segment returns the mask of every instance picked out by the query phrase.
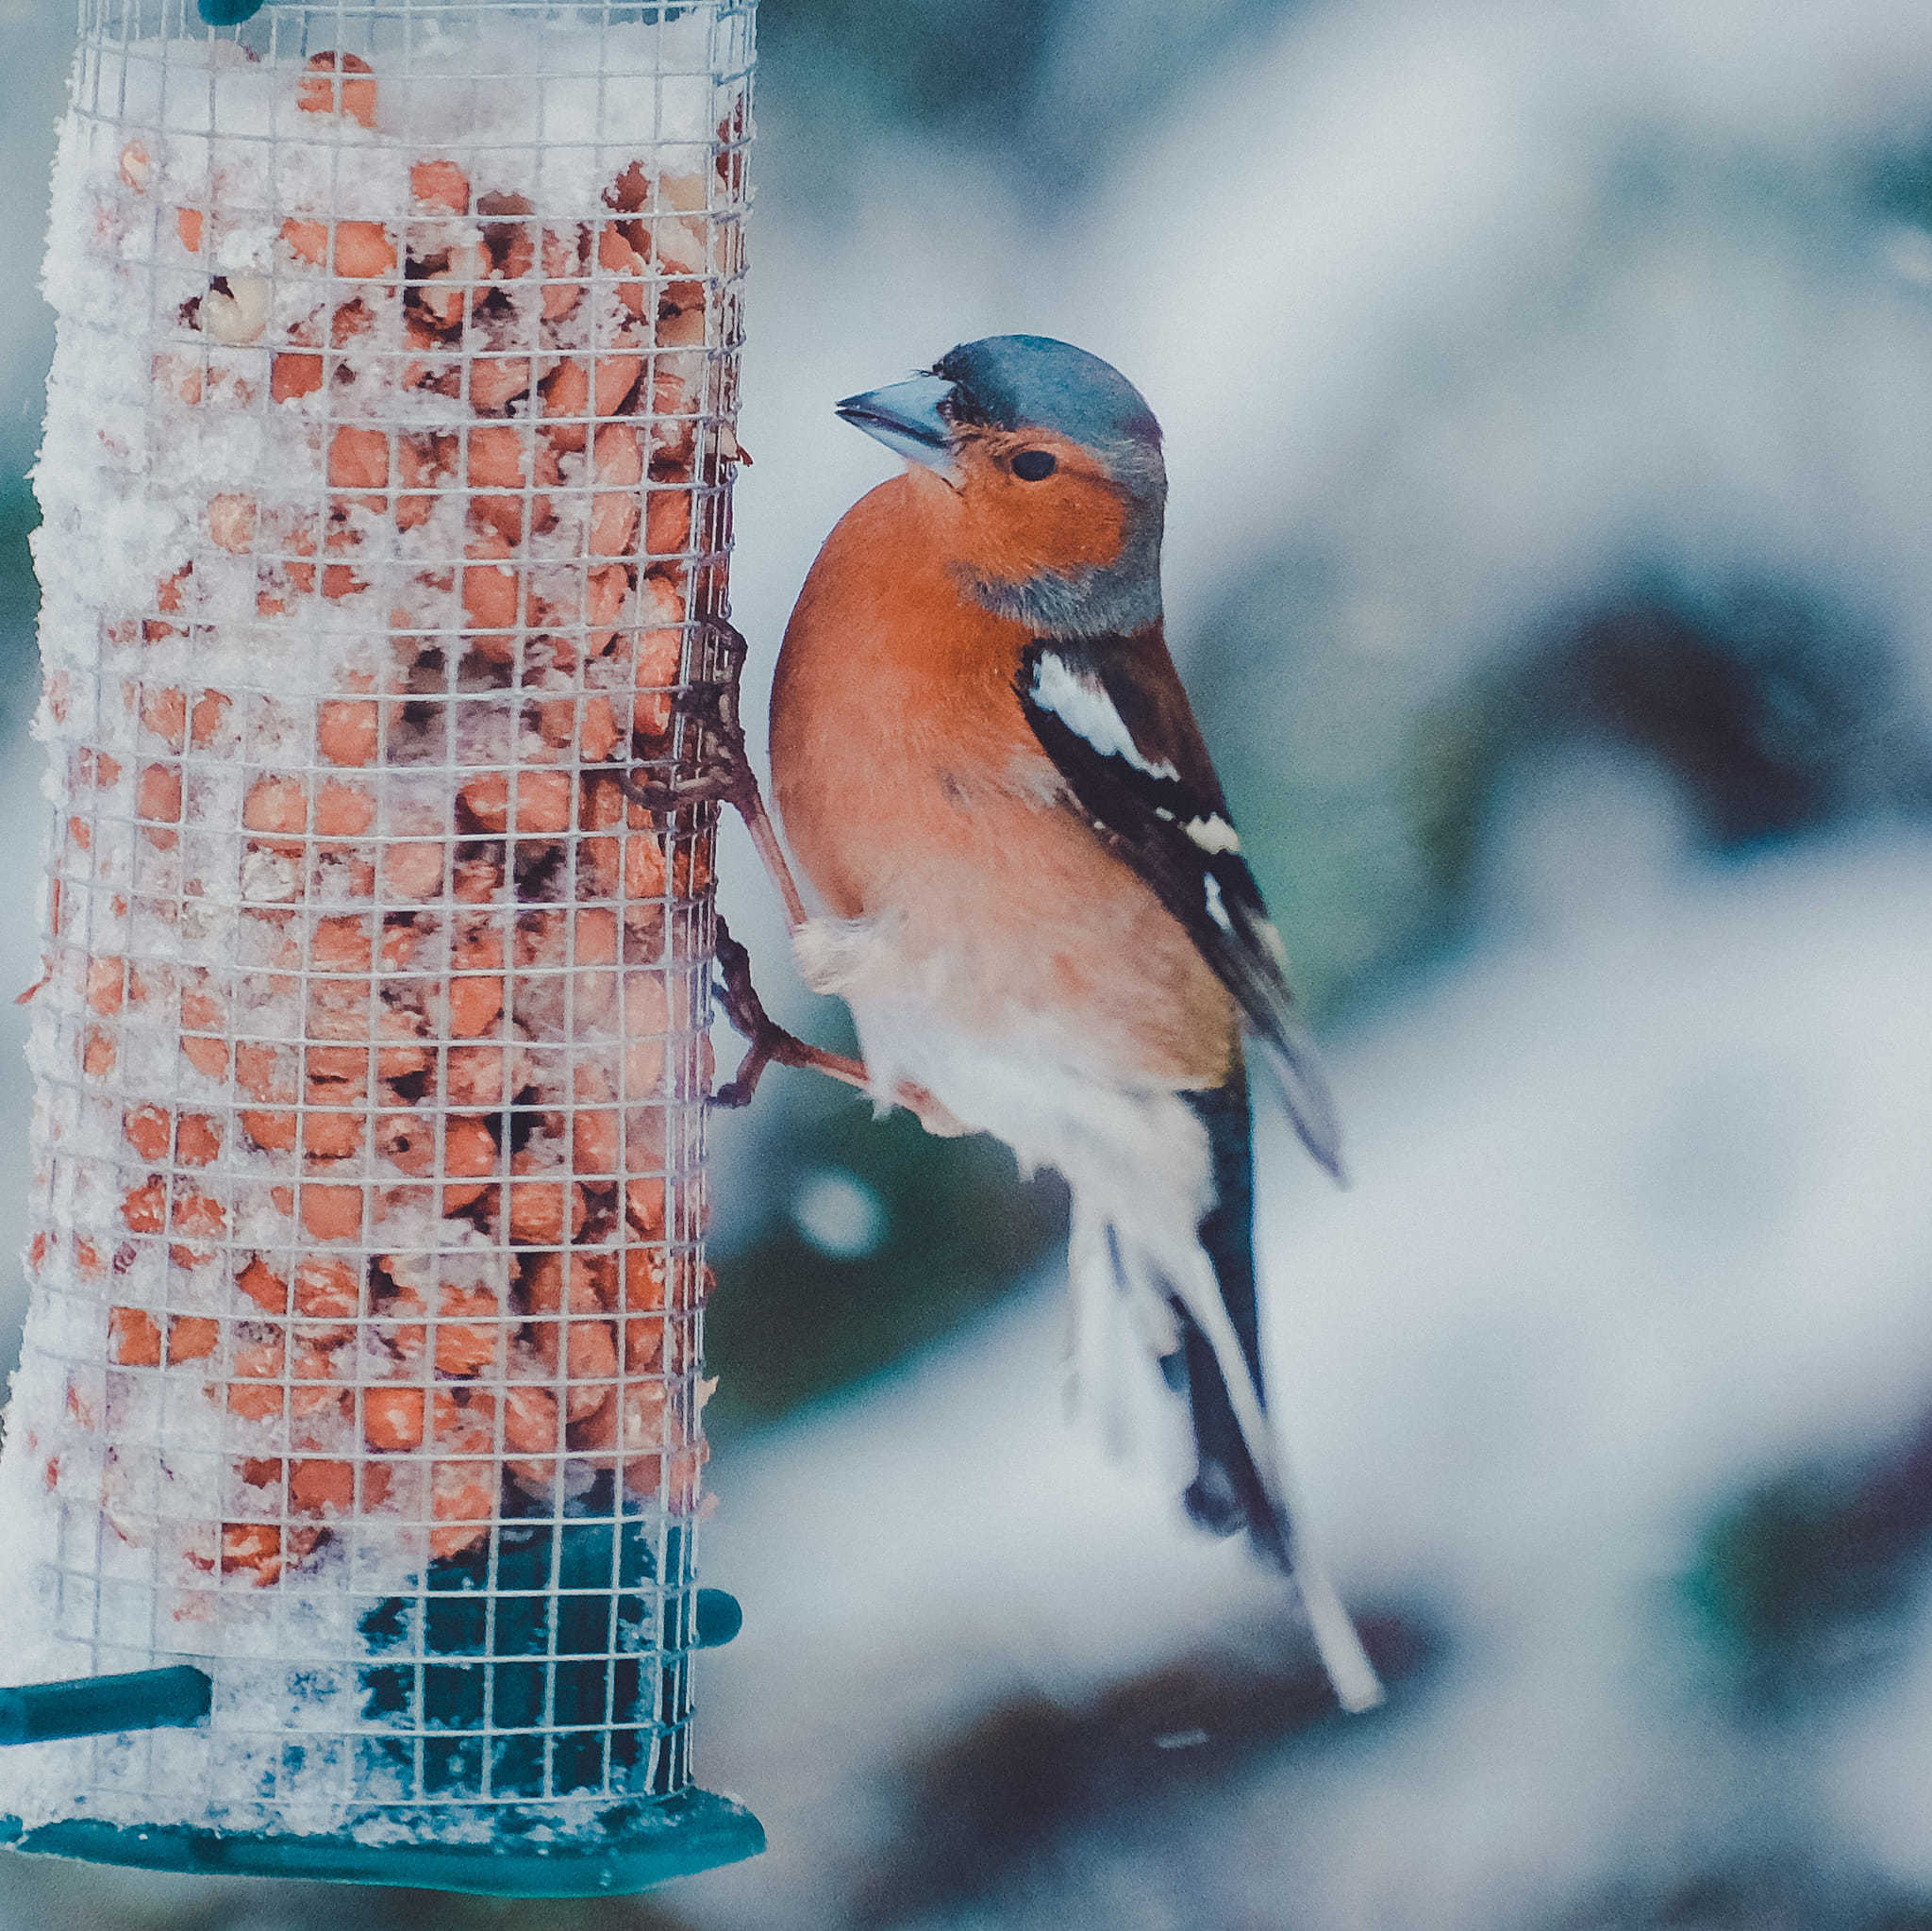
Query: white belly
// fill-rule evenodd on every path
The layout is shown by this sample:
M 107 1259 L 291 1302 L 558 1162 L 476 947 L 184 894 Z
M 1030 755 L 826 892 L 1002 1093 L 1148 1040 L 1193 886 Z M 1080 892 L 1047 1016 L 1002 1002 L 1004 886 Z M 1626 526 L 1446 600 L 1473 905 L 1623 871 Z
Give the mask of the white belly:
M 844 997 L 853 1014 L 876 1102 L 885 1108 L 902 1080 L 924 1087 L 966 1126 L 992 1134 L 1011 1147 L 1024 1173 L 1048 1167 L 1063 1174 L 1073 1193 L 1076 1246 L 1085 1228 L 1112 1229 L 1151 1289 L 1190 1286 L 1205 1263 L 1195 1231 L 1212 1198 L 1207 1129 L 1176 1090 L 1157 1084 L 1128 1084 L 1068 1028 L 1017 1006 L 994 1016 L 994 1024 L 964 1031 L 947 1016 L 960 1009 L 985 1012 L 976 989 L 955 988 L 954 977 L 971 973 L 971 959 L 942 954 L 908 962 L 888 921 L 815 921 L 803 927 L 796 940 L 801 971 L 816 990 Z

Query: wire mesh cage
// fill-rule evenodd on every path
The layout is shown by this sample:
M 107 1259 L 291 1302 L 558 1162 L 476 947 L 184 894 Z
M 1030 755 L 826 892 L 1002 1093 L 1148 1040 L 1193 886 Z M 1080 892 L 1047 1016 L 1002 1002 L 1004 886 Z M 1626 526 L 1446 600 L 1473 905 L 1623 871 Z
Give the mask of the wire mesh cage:
M 92 1720 L 55 1714 L 26 1736 L 92 1729 L 0 1761 L 0 1800 L 25 1846 L 139 1861 L 522 1891 L 609 1889 L 755 1851 L 757 1822 L 691 1783 L 688 1654 L 706 1639 L 691 1555 L 704 1450 L 701 1340 L 713 807 L 636 802 L 640 771 L 667 788 L 694 751 L 679 691 L 712 674 L 725 606 L 755 0 L 548 5 L 533 0 L 282 0 L 233 29 L 207 28 L 180 0 L 88 0 L 56 177 L 47 284 L 60 321 L 38 489 L 51 835 L 30 1052 L 37 1083 L 30 1312 L 0 1472 L 0 1558 L 15 1577 L 15 1673 L 39 1681 L 141 1673 Z

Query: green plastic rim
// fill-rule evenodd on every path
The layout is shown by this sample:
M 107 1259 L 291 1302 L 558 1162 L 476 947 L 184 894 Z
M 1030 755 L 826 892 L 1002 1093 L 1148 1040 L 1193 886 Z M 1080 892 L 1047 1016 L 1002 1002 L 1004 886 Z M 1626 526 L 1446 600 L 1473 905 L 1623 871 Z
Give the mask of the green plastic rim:
M 423 1806 L 372 1807 L 342 1832 L 318 1836 L 233 1832 L 184 1826 L 128 1826 L 82 1818 L 25 1829 L 16 1819 L 0 1820 L 0 1840 L 26 1853 L 199 1875 L 250 1875 L 432 1889 L 501 1897 L 555 1898 L 630 1895 L 664 1882 L 756 1856 L 765 1848 L 765 1833 L 755 1815 L 730 1797 L 692 1789 L 674 1797 L 621 1804 L 601 1815 L 602 1836 L 547 1837 L 558 1828 L 555 1818 L 527 1807 L 452 1806 L 426 1812 Z M 438 1843 L 404 1840 L 400 1833 L 422 1830 L 432 1820 L 492 1829 L 489 1843 Z M 388 1841 L 370 1841 L 357 1832 L 395 1835 Z

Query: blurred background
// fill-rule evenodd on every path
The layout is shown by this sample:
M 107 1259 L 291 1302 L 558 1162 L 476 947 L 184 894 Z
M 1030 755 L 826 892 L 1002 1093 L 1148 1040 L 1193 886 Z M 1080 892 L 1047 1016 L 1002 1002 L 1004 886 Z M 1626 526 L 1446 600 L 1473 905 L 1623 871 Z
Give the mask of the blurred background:
M 188 1880 L 0 1859 L 0 1924 L 48 1926 L 503 1925 L 674 1931 L 1054 1926 L 1056 1931 L 1597 1931 L 1597 1927 L 1932 1927 L 1932 9 L 1903 0 L 765 0 L 735 614 L 754 642 L 752 712 L 816 543 L 891 461 L 827 406 L 995 330 L 1059 334 L 1115 360 L 1149 396 L 1169 438 L 1169 629 L 1333 1065 L 1356 1182 L 1337 1193 L 1273 1126 L 1260 1141 L 1270 1373 L 1318 1535 L 1391 1682 L 1382 1712 L 1338 1717 L 1278 1590 L 1237 1550 L 1190 1534 L 1155 1443 L 1115 1453 L 1062 1399 L 1063 1201 L 985 1142 L 937 1142 L 792 1074 L 718 1128 L 715 1515 L 705 1569 L 746 1602 L 745 1635 L 700 1668 L 699 1774 L 760 1812 L 770 1854 L 637 1901 L 550 1906 Z M 50 0 L 0 0 L 0 152 L 14 188 L 0 208 L 0 988 L 30 983 L 38 770 L 28 484 L 52 327 L 33 285 L 72 18 Z M 843 1014 L 796 990 L 777 915 L 741 840 L 728 850 L 724 905 L 782 1018 L 839 1044 Z M 21 1015 L 0 1002 L 0 1249 L 18 1246 L 28 1099 Z

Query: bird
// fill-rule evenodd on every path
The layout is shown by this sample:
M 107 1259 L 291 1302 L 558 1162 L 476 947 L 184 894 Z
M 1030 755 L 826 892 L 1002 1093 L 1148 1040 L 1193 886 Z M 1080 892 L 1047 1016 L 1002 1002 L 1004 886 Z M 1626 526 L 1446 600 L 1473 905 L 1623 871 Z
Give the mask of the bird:
M 1221 1536 L 1243 1531 L 1262 1559 L 1292 1578 L 1341 1703 L 1367 1708 L 1381 1691 L 1347 1612 L 1298 1534 L 1284 1460 L 1266 1411 L 1254 1250 L 1251 1066 L 1266 1075 L 1310 1155 L 1341 1177 L 1336 1109 L 1287 983 L 1285 952 L 1245 858 L 1221 783 L 1165 641 L 1160 563 L 1167 491 L 1160 425 L 1136 387 L 1101 358 L 1056 339 L 1015 333 L 958 345 L 922 375 L 841 400 L 835 413 L 906 460 L 838 522 L 811 566 L 786 630 L 772 686 L 769 743 L 774 795 L 787 841 L 825 910 L 794 922 L 794 949 L 805 979 L 849 1006 L 864 1060 L 826 1068 L 868 1082 L 880 1105 L 905 1099 L 936 1131 L 985 1130 L 1009 1144 L 1024 1170 L 1056 1169 L 1070 1189 L 1076 1363 L 1097 1366 L 1123 1317 L 1137 1328 L 1191 1417 L 1195 1470 L 1182 1500 L 1192 1522 Z

